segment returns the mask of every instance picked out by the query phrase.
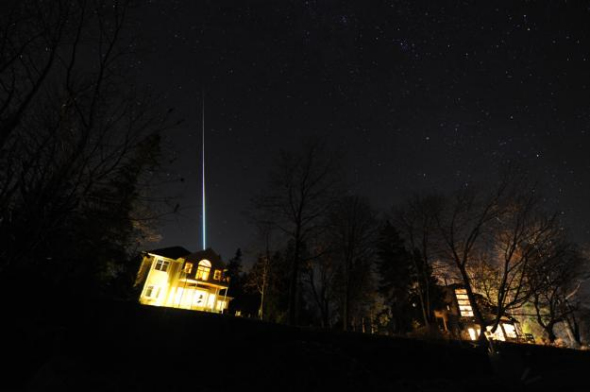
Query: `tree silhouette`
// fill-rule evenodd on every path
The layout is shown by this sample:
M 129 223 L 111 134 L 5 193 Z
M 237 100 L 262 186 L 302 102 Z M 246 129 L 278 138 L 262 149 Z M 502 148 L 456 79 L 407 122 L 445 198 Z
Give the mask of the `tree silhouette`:
M 36 290 L 69 288 L 80 295 L 91 292 L 94 281 L 97 291 L 101 279 L 116 275 L 137 245 L 137 238 L 149 231 L 150 213 L 145 200 L 150 173 L 154 173 L 160 157 L 160 132 L 170 126 L 166 116 L 148 96 L 126 78 L 125 66 L 131 43 L 125 30 L 130 10 L 128 1 L 55 1 L 28 0 L 3 2 L 0 29 L 0 233 L 4 242 L 0 250 L 0 273 L 9 287 L 17 276 L 27 276 Z
M 267 189 L 253 201 L 257 221 L 270 223 L 283 234 L 287 242 L 291 242 L 294 250 L 289 255 L 288 318 L 289 324 L 298 324 L 301 305 L 301 270 L 305 259 L 317 255 L 305 255 L 304 249 L 314 249 L 309 243 L 321 232 L 324 219 L 331 202 L 335 197 L 339 180 L 337 159 L 318 141 L 312 141 L 304 144 L 300 151 L 281 151 L 277 161 L 273 167 Z

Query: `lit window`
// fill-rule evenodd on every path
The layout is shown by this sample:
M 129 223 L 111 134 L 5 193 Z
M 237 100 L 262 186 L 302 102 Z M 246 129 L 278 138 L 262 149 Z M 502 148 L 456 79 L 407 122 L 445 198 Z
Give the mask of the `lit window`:
M 473 312 L 471 304 L 468 297 L 466 289 L 456 289 L 455 292 L 459 308 L 460 314 L 463 317 L 473 317 Z
M 193 267 L 193 263 L 187 262 L 186 263 L 184 267 L 184 271 L 186 274 L 190 274 L 192 271 Z
M 150 285 L 151 286 L 147 286 L 144 296 L 147 297 L 151 297 L 153 293 L 154 289 L 154 286 Z
M 154 286 L 155 285 L 150 285 L 146 287 L 144 296 L 148 298 L 152 298 L 156 299 L 159 297 L 160 291 L 160 287 Z
M 214 280 L 215 280 L 219 281 L 221 278 L 221 270 L 215 270 L 214 275 Z
M 205 281 L 209 279 L 208 278 L 211 268 L 211 263 L 207 260 L 201 260 L 198 265 L 198 267 L 196 275 L 196 279 Z
M 502 325 L 505 332 L 506 337 L 511 338 L 517 338 L 517 333 L 514 325 L 505 323 Z
M 494 340 L 505 341 L 506 339 L 505 335 L 501 327 L 499 326 L 492 334 L 492 330 L 493 326 L 487 326 L 486 331 L 486 336 L 487 336 L 489 340 Z
M 156 265 L 155 269 L 158 270 L 165 272 L 168 270 L 169 265 L 169 261 L 166 261 L 159 259 L 156 264 Z

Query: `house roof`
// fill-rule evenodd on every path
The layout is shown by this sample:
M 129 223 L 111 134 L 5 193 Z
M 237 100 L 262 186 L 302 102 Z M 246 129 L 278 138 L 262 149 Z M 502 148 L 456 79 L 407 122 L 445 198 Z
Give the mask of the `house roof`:
M 192 253 L 185 248 L 178 246 L 174 246 L 172 247 L 162 248 L 153 250 L 145 251 L 147 253 L 175 260 L 188 255 Z

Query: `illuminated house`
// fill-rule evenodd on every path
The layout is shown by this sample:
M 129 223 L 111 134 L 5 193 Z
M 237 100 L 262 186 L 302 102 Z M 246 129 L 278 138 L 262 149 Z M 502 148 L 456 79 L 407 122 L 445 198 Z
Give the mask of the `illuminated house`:
M 145 252 L 140 267 L 135 285 L 142 287 L 139 303 L 147 305 L 182 308 L 187 309 L 221 313 L 228 308 L 228 304 L 231 298 L 228 297 L 229 280 L 225 266 L 220 256 L 210 249 L 192 253 L 181 247 L 169 247 Z
M 461 284 L 452 284 L 447 286 L 442 287 L 444 294 L 444 308 L 435 310 L 435 315 L 437 323 L 440 329 L 449 333 L 452 337 L 464 340 L 477 340 L 480 332 L 480 326 L 476 324 L 471 303 L 468 297 L 466 289 Z M 516 341 L 521 340 L 522 334 L 518 322 L 508 315 L 501 317 L 499 326 L 493 334 L 490 331 L 492 327 L 488 326 L 488 331 L 485 335 L 490 339 L 506 341 Z M 489 321 L 493 319 L 493 307 L 480 295 L 476 294 L 477 301 L 485 319 Z

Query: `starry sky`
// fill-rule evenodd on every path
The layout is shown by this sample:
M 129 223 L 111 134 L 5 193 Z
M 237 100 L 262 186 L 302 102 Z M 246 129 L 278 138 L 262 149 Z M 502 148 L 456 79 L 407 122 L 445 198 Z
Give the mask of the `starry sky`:
M 159 93 L 163 104 L 185 121 L 165 135 L 167 161 L 164 166 L 167 194 L 179 206 L 176 212 L 163 217 L 158 228 L 163 240 L 149 248 L 178 245 L 194 250 L 201 248 L 200 209 L 201 105 L 205 91 L 208 244 L 228 259 L 239 246 L 248 254 L 254 242 L 253 229 L 246 216 L 251 198 L 264 189 L 272 163 L 280 149 L 297 148 L 302 138 L 319 135 L 334 149 L 343 153 L 351 191 L 366 196 L 378 210 L 385 212 L 412 192 L 435 189 L 443 192 L 490 180 L 500 167 L 512 162 L 524 167 L 541 183 L 547 209 L 558 211 L 577 242 L 590 243 L 590 3 L 563 1 L 540 2 L 410 1 L 184 1 L 156 0 L 140 5 L 133 16 L 138 60 L 131 65 L 138 81 Z

